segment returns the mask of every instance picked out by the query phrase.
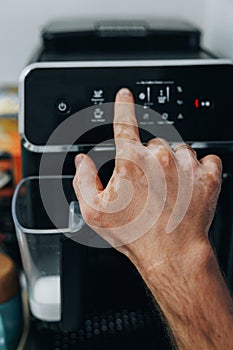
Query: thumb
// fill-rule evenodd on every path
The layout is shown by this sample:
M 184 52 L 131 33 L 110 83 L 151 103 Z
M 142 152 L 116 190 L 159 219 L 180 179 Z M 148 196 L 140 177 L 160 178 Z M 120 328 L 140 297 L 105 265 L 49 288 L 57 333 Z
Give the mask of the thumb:
M 84 154 L 78 154 L 75 159 L 76 173 L 73 182 L 73 186 L 77 197 L 81 205 L 84 200 L 90 207 L 93 202 L 95 198 L 97 198 L 98 193 L 103 190 L 103 186 L 100 179 L 98 175 L 98 171 L 94 163 L 90 157 Z

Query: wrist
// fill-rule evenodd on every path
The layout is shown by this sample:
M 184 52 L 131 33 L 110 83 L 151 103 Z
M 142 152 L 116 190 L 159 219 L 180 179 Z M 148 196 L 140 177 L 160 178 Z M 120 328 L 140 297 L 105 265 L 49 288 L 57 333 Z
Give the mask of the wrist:
M 164 284 L 164 280 L 169 281 L 169 283 L 179 284 L 184 280 L 192 282 L 195 276 L 199 276 L 207 272 L 212 269 L 218 268 L 217 265 L 213 250 L 208 239 L 204 239 L 191 242 L 182 247 L 177 244 L 174 248 L 165 246 L 166 252 L 157 252 L 154 250 L 153 256 L 135 257 L 131 259 L 139 271 L 143 278 L 151 289 L 154 285 L 160 292 L 160 284 Z

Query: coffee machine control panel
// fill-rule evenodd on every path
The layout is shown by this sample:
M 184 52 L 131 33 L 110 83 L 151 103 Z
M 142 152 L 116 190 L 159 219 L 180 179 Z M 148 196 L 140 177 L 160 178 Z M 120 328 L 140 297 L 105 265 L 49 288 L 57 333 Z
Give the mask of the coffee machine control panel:
M 32 151 L 39 150 L 49 142 L 51 146 L 59 147 L 70 143 L 85 146 L 91 146 L 113 138 L 113 132 L 112 127 L 115 95 L 120 88 L 125 87 L 129 88 L 133 93 L 136 105 L 136 114 L 141 136 L 143 142 L 147 142 L 151 136 L 166 137 L 167 128 L 174 128 L 186 142 L 216 142 L 229 143 L 233 141 L 231 122 L 233 111 L 232 107 L 233 95 L 233 71 L 231 62 L 220 60 L 198 61 L 149 61 L 87 62 L 65 63 L 39 63 L 29 66 L 22 75 L 20 84 L 21 104 L 19 128 L 22 138 Z M 51 136 L 58 127 L 70 119 L 75 120 L 75 125 L 70 124 L 70 133 L 75 128 L 77 132 L 77 139 L 69 138 L 69 132 L 58 132 L 59 136 L 52 140 Z M 174 134 L 168 132 L 169 136 Z

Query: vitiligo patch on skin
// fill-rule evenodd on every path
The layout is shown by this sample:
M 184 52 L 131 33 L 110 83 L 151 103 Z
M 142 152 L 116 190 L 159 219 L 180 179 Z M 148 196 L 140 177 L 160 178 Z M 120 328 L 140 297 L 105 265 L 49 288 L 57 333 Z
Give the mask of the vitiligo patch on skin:
M 124 166 L 120 166 L 117 171 L 117 174 L 121 177 L 125 177 L 127 175 L 127 171 L 125 167 Z M 123 154 L 123 151 L 122 152 Z

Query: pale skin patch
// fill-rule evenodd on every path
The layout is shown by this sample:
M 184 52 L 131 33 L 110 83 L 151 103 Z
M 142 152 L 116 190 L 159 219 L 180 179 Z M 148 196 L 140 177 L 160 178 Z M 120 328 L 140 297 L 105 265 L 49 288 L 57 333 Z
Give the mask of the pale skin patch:
M 125 167 L 124 166 L 120 166 L 122 167 L 119 167 L 118 171 L 118 175 L 122 177 L 125 177 L 127 175 L 127 171 Z
M 118 150 L 118 156 L 120 157 L 124 155 L 124 150 L 125 149 L 121 148 L 119 149 Z

